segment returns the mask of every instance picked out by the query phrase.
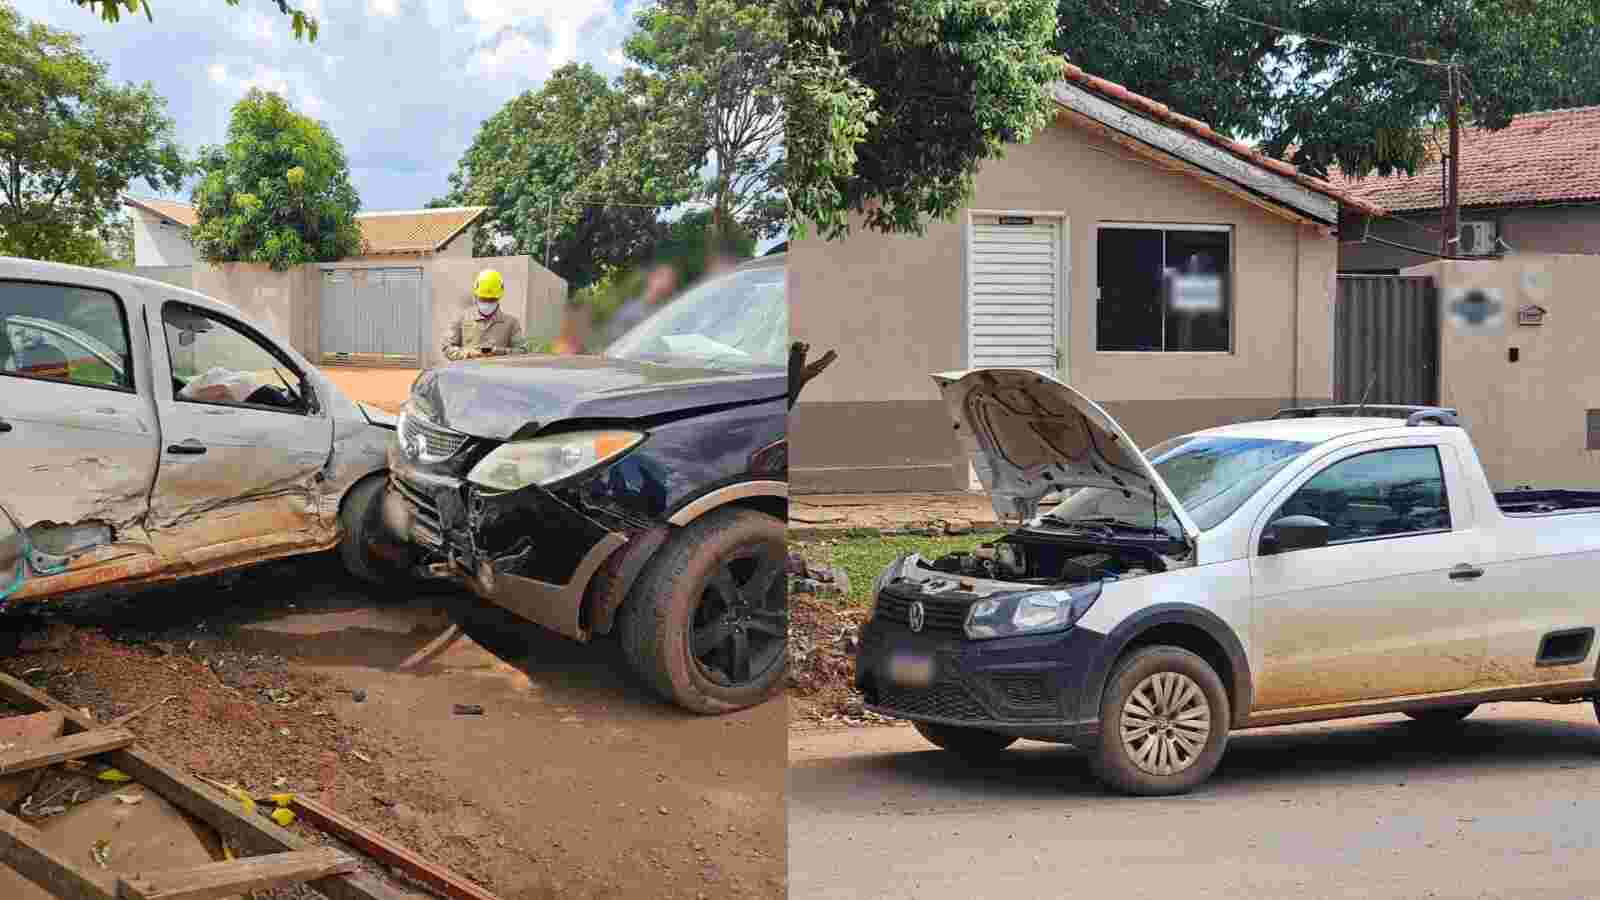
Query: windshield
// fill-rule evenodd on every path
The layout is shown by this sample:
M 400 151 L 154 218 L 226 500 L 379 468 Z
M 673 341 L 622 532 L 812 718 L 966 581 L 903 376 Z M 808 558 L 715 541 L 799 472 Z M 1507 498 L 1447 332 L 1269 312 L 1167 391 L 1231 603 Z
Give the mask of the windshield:
M 1199 529 L 1208 530 L 1225 520 L 1274 474 L 1315 444 L 1269 439 L 1208 436 L 1187 436 L 1172 439 L 1144 452 Z M 1174 536 L 1182 532 L 1165 502 L 1126 497 L 1123 492 L 1100 488 L 1085 488 L 1076 492 L 1046 515 L 1068 523 L 1107 518 L 1143 528 L 1158 528 Z
M 743 371 L 786 367 L 789 341 L 788 309 L 785 294 L 785 266 L 764 266 L 737 271 L 700 283 L 620 337 L 605 352 L 605 356 L 627 360 Z

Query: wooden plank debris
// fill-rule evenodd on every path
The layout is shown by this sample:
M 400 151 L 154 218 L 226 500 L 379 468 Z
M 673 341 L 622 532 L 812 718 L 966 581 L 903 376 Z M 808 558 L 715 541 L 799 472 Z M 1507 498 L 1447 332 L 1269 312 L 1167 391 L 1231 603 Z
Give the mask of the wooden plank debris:
M 119 900 L 218 900 L 245 892 L 286 886 L 353 871 L 357 868 L 357 860 L 335 849 L 322 848 L 311 850 L 279 853 L 176 870 L 140 875 L 119 880 L 118 891 Z
M 0 774 L 11 774 L 44 768 L 67 761 L 98 755 L 131 746 L 136 738 L 130 731 L 120 728 L 95 728 L 43 743 L 13 748 L 0 753 Z
M 462 877 L 414 853 L 347 817 L 317 802 L 295 796 L 290 807 L 306 822 L 342 840 L 385 865 L 397 867 L 413 878 L 453 900 L 500 900 L 495 895 Z
M 460 640 L 463 634 L 459 626 L 452 623 L 448 628 L 422 648 L 409 657 L 398 666 L 398 670 L 407 670 L 426 663 L 444 652 Z

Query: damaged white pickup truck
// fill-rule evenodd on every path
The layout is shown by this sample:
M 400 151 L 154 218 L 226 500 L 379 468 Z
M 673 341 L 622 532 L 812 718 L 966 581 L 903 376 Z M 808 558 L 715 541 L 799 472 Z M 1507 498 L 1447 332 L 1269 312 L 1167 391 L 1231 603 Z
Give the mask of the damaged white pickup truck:
M 382 565 L 358 539 L 386 476 L 385 450 L 394 418 L 354 403 L 288 344 L 226 305 L 191 291 L 118 273 L 0 257 L 0 612 L 32 603 L 117 593 L 288 556 L 340 548 L 347 566 L 362 578 L 379 579 Z

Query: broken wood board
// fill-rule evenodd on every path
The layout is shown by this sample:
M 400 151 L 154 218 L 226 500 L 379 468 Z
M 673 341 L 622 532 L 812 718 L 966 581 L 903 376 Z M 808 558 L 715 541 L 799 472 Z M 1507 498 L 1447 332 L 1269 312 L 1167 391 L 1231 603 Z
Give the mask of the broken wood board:
M 47 742 L 14 748 L 0 753 L 0 774 L 11 774 L 44 768 L 67 761 L 98 755 L 131 746 L 136 738 L 130 731 L 120 728 L 93 728 Z
M 250 853 L 263 854 L 310 849 L 311 844 L 260 816 L 247 816 L 238 803 L 137 745 L 109 753 L 106 760 L 150 790 L 231 838 L 238 847 Z M 95 721 L 12 676 L 0 672 L 0 697 L 21 708 L 63 712 L 69 734 L 95 729 Z M 307 885 L 331 900 L 409 900 L 410 894 L 397 891 L 363 872 L 325 877 Z
M 118 885 L 118 897 L 122 900 L 218 900 L 245 891 L 261 890 L 298 884 L 324 877 L 354 871 L 358 865 L 355 859 L 335 849 L 320 848 L 312 850 L 295 851 L 121 878 Z
M 61 736 L 65 726 L 65 716 L 59 712 L 44 712 L 33 714 L 0 718 L 0 746 L 21 747 L 30 747 L 49 742 Z M 35 791 L 44 773 L 42 769 L 0 777 L 0 811 L 13 812 L 19 802 Z
M 428 860 L 322 804 L 295 795 L 290 807 L 306 822 L 338 838 L 386 865 L 399 868 L 411 877 L 452 900 L 500 900 L 494 894 L 441 866 Z
M 40 887 L 36 879 L 24 880 L 24 875 L 33 875 L 16 862 L 11 852 L 0 853 L 0 858 L 16 871 L 0 868 L 0 896 L 10 900 L 47 900 L 54 895 L 76 899 L 81 896 L 115 897 L 118 876 L 200 866 L 213 863 L 220 855 L 220 846 L 208 827 L 197 826 L 177 808 L 142 787 L 129 787 L 100 797 L 41 822 L 37 827 L 15 820 L 28 831 L 16 833 L 31 839 L 33 853 L 49 854 L 65 862 L 100 893 L 65 893 Z M 118 795 L 139 796 L 139 802 L 130 804 L 118 799 Z M 93 850 L 103 840 L 103 867 Z M 14 846 L 7 851 L 23 852 Z

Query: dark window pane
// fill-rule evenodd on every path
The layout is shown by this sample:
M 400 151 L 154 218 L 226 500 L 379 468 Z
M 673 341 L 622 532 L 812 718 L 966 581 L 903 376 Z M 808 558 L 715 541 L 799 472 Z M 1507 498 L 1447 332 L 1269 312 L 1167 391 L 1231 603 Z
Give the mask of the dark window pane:
M 121 305 L 115 296 L 104 291 L 70 286 L 0 281 L 0 373 L 124 390 L 133 389 L 128 337 Z
M 1168 297 L 1166 317 L 1166 349 L 1173 351 L 1228 351 L 1230 315 L 1230 260 L 1229 233 L 1220 231 L 1168 231 L 1166 235 L 1166 254 Z
M 1438 455 L 1434 448 L 1405 448 L 1361 454 L 1333 464 L 1312 478 L 1295 493 L 1274 518 L 1292 515 L 1310 515 L 1330 523 L 1329 543 L 1400 535 L 1451 528 L 1448 501 Z
M 1097 268 L 1100 296 L 1097 306 L 1096 332 L 1098 349 L 1106 351 L 1162 350 L 1161 274 L 1163 254 L 1163 233 L 1159 230 L 1106 228 L 1098 231 Z

